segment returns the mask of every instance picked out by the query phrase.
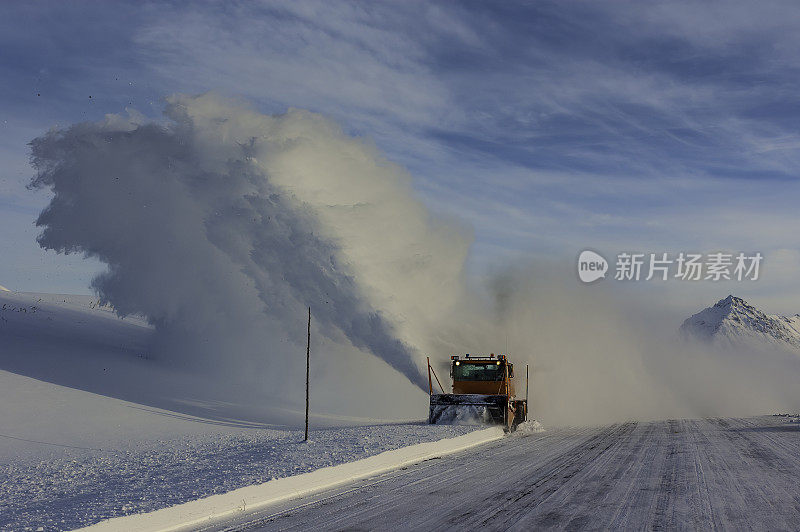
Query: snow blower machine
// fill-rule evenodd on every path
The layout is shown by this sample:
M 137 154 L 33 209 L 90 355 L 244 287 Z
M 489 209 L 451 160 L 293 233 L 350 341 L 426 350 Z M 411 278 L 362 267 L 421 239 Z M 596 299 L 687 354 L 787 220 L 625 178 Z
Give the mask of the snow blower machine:
M 526 365 L 525 399 L 517 399 L 514 384 L 514 365 L 510 363 L 505 355 L 472 356 L 468 354 L 463 357 L 451 355 L 450 366 L 450 375 L 452 379 L 452 393 L 446 393 L 428 357 L 428 368 L 430 403 L 428 423 L 433 424 L 496 424 L 503 425 L 506 431 L 512 431 L 528 417 L 528 369 Z M 442 393 L 433 393 L 432 376 L 436 380 Z

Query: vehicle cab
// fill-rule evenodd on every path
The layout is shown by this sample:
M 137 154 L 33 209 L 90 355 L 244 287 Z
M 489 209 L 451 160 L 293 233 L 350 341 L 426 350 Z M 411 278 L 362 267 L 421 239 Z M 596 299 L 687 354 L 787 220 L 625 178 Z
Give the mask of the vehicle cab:
M 456 356 L 451 356 L 451 374 L 453 385 L 452 393 L 459 394 L 504 395 L 513 397 L 515 393 L 513 381 L 514 374 L 513 364 L 509 363 L 505 355 L 473 356 L 467 355 L 463 358 Z

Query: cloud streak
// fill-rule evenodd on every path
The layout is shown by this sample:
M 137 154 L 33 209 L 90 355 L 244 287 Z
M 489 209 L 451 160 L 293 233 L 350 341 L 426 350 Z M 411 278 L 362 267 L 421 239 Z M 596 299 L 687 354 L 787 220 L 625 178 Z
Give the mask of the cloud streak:
M 361 4 L 356 1 L 182 6 L 177 4 L 93 6 L 91 19 L 75 8 L 61 7 L 54 14 L 29 6 L 13 8 L 5 22 L 2 42 L 15 58 L 5 114 L 31 120 L 41 130 L 57 119 L 67 123 L 101 117 L 101 113 L 131 105 L 154 117 L 163 94 L 212 90 L 244 95 L 262 112 L 281 113 L 296 105 L 334 118 L 348 134 L 371 138 L 388 159 L 409 168 L 415 189 L 432 211 L 455 215 L 475 227 L 476 243 L 467 266 L 474 274 L 518 255 L 573 255 L 582 247 L 706 248 L 711 245 L 750 250 L 762 235 L 764 252 L 795 246 L 797 174 L 800 157 L 800 109 L 793 96 L 800 74 L 797 5 L 779 1 L 766 7 L 736 1 L 705 4 L 677 2 L 656 6 L 612 3 L 514 2 L 488 6 L 470 2 Z M 22 98 L 41 89 L 43 97 Z M 36 27 L 41 35 L 18 30 Z

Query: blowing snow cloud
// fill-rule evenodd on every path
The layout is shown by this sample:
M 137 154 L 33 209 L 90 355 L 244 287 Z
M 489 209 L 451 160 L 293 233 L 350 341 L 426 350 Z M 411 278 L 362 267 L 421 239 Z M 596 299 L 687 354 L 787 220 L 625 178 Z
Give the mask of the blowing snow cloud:
M 374 354 L 422 387 L 421 356 L 427 331 L 436 315 L 453 306 L 470 238 L 452 224 L 435 221 L 412 193 L 408 175 L 369 144 L 344 134 L 339 127 L 319 115 L 299 110 L 272 116 L 258 113 L 241 103 L 210 94 L 198 96 L 177 95 L 168 100 L 165 125 L 110 114 L 102 124 L 85 123 L 54 131 L 32 141 L 32 161 L 37 173 L 30 186 L 51 189 L 55 196 L 38 218 L 40 246 L 60 252 L 80 252 L 106 263 L 109 269 L 93 280 L 93 287 L 122 314 L 142 313 L 156 326 L 157 354 L 163 358 L 186 357 L 200 363 L 220 357 L 277 356 L 282 342 L 303 338 L 303 307 L 312 306 L 317 328 L 325 337 Z

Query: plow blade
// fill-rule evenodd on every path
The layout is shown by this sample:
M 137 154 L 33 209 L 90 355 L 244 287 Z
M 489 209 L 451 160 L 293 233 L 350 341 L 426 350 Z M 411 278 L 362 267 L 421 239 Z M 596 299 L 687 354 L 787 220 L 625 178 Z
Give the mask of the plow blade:
M 505 424 L 508 408 L 508 398 L 504 395 L 452 394 L 434 394 L 430 396 L 429 423 L 434 424 Z

